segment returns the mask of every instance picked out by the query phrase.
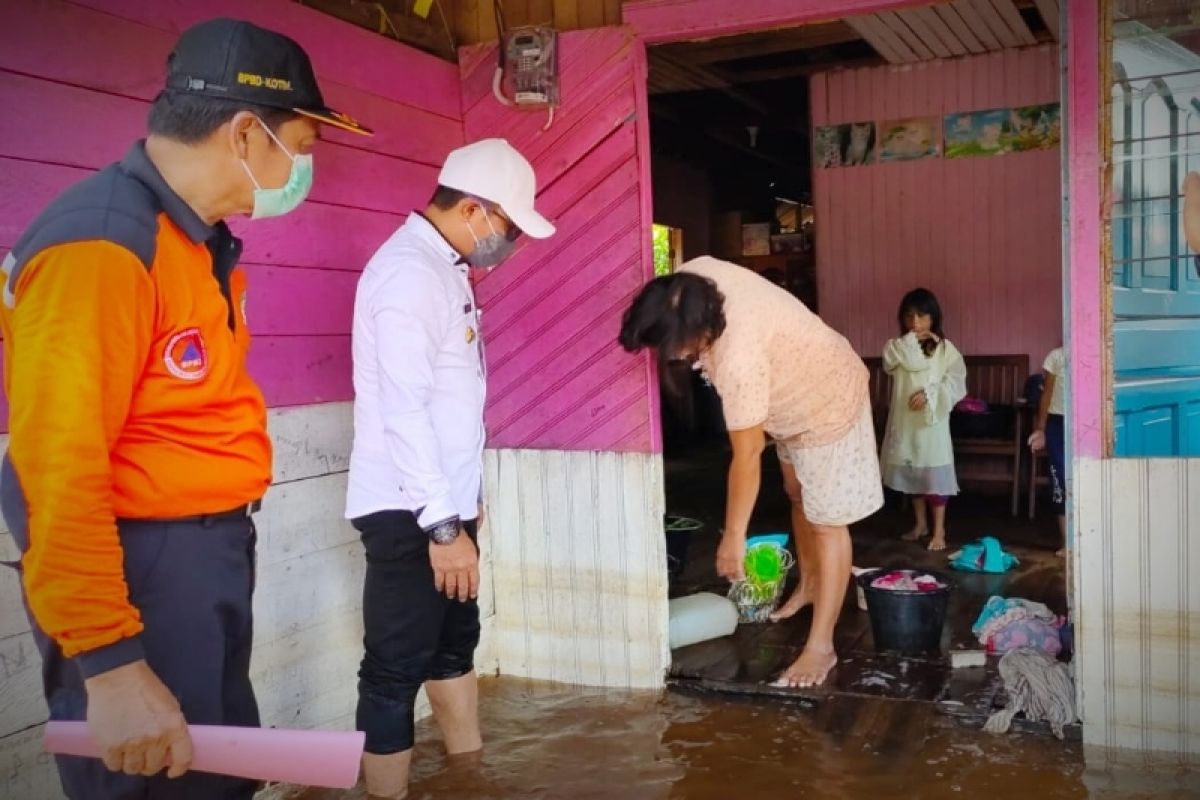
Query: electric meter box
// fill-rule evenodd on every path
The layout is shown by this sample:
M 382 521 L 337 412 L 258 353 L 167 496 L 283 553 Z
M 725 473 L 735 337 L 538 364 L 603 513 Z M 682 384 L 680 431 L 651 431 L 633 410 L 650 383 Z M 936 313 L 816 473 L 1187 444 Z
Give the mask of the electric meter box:
M 505 94 L 515 106 L 530 109 L 553 107 L 559 105 L 559 86 L 557 40 L 557 30 L 544 27 L 524 27 L 505 32 L 501 51 L 503 78 L 502 87 Z

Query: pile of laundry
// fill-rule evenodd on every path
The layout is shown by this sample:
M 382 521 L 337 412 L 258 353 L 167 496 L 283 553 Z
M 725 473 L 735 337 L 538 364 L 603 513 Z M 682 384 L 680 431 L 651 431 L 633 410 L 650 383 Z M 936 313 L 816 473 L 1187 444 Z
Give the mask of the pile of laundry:
M 933 592 L 945 587 L 935 576 L 927 574 L 917 574 L 910 570 L 894 570 L 874 579 L 871 583 L 871 588 L 892 591 L 921 592 Z
M 1021 648 L 1032 648 L 1052 657 L 1057 656 L 1063 648 L 1061 631 L 1066 620 L 1056 615 L 1044 604 L 1018 598 L 1005 598 L 994 596 L 989 599 L 971 630 L 989 653 L 1000 654 Z

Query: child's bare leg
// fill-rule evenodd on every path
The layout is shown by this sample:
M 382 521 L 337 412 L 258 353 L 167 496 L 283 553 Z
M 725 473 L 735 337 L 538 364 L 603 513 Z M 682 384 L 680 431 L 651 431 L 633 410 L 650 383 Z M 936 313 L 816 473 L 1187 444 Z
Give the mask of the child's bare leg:
M 910 495 L 910 499 L 912 503 L 915 514 L 915 524 L 913 529 L 901 537 L 905 541 L 918 541 L 929 535 L 926 498 L 921 495 Z
M 933 506 L 932 513 L 934 522 L 933 531 L 933 536 L 927 548 L 931 551 L 941 551 L 946 549 L 946 532 L 945 528 L 946 506 L 945 502 L 940 501 L 935 503 L 933 502 L 928 503 Z

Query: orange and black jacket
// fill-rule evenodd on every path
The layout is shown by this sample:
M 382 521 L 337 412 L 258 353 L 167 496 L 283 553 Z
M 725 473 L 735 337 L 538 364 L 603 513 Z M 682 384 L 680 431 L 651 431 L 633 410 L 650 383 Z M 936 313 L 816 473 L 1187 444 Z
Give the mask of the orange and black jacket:
M 163 520 L 224 512 L 259 499 L 270 483 L 271 461 L 264 400 L 245 368 L 249 341 L 244 312 L 245 281 L 237 265 L 242 245 L 222 222 L 209 226 L 167 185 L 138 142 L 123 160 L 67 190 L 38 217 L 4 260 L 0 319 L 5 355 L 4 384 L 10 405 L 10 440 L 0 491 L 5 518 L 26 549 L 22 561 L 24 591 L 35 621 L 89 677 L 143 657 L 140 613 L 129 600 L 117 521 L 125 519 Z

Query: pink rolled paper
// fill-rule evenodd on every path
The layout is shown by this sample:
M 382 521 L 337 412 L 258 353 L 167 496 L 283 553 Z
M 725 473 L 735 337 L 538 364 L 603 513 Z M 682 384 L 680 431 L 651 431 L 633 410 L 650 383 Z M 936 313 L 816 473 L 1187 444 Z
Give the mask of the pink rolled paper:
M 192 770 L 262 781 L 275 781 L 306 786 L 349 790 L 356 784 L 365 741 L 365 733 L 353 731 L 287 730 L 264 728 L 192 725 L 188 727 L 193 741 Z M 46 724 L 44 747 L 48 753 L 98 758 L 102 755 L 85 722 L 51 721 Z

